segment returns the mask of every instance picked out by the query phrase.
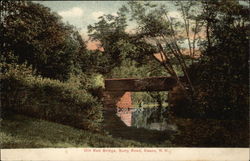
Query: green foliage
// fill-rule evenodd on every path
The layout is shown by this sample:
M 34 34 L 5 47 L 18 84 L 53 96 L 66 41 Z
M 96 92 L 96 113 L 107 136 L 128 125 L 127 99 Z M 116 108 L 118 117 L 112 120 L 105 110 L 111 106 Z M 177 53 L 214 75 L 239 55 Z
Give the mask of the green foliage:
M 22 115 L 18 115 L 14 114 L 9 116 L 5 118 L 1 121 L 1 133 L 0 131 L 1 148 L 54 148 L 90 147 L 144 147 L 149 146 L 153 147 L 155 145 L 141 143 L 135 141 L 120 139 L 116 139 L 106 135 L 100 134 L 92 133 L 88 131 L 71 127 L 56 123 L 46 121 L 28 117 Z M 15 128 L 17 127 L 23 127 L 21 128 Z
M 51 12 L 49 8 L 43 6 L 35 3 L 30 2 L 20 3 L 15 1 L 11 2 L 3 1 L 0 6 L 5 9 L 3 13 L 0 25 L 1 30 L 0 35 L 1 39 L 0 40 L 1 62 L 11 63 L 13 62 L 21 64 L 25 62 L 34 67 L 41 76 L 62 80 L 67 80 L 72 72 L 73 72 L 79 68 L 79 56 L 85 53 L 86 47 L 78 32 L 76 32 L 73 26 L 66 25 L 62 22 L 61 17 L 55 13 Z
M 196 97 L 197 95 L 199 110 L 207 117 L 211 117 L 225 119 L 249 119 L 248 110 L 249 112 L 249 71 L 248 67 L 249 39 L 249 8 L 240 5 L 235 1 L 206 3 L 205 6 L 208 10 L 204 13 L 205 21 L 212 20 L 209 24 L 209 39 L 211 42 L 205 45 L 206 48 L 204 54 L 199 63 L 191 68 L 194 80 L 196 80 L 197 90 Z
M 113 78 L 138 78 L 147 77 L 162 76 L 166 76 L 167 74 L 163 67 L 153 60 L 148 59 L 146 64 L 142 64 L 130 59 L 124 59 L 124 61 L 122 61 L 121 65 L 112 69 L 110 73 L 106 76 Z
M 124 60 L 119 67 L 117 67 L 113 68 L 109 75 L 109 77 L 114 78 L 136 78 L 145 77 L 147 75 L 147 71 L 145 71 L 145 67 L 141 67 L 141 68 L 136 65 L 138 64 L 134 61 L 128 60 L 129 59 L 125 60 Z
M 97 73 L 104 74 L 111 72 L 110 71 L 114 66 L 111 62 L 111 61 L 115 61 L 110 57 L 111 56 L 105 53 L 107 52 L 103 52 L 96 50 L 94 51 L 87 51 L 85 55 L 82 56 L 80 65 L 83 72 L 85 73 L 89 73 L 89 74 L 93 73 Z
M 133 105 L 137 106 L 135 107 L 140 107 L 140 104 L 143 103 L 143 105 L 141 107 L 145 108 L 150 107 L 157 107 L 166 105 L 167 100 L 167 96 L 168 92 L 162 91 L 164 92 L 133 92 L 132 95 L 132 99 Z
M 116 45 L 118 44 L 120 39 L 128 37 L 128 35 L 125 31 L 125 27 L 127 26 L 126 21 L 125 15 L 124 15 L 120 13 L 119 16 L 115 16 L 109 15 L 101 16 L 99 22 L 95 23 L 93 26 L 91 25 L 88 26 L 88 33 L 92 40 L 100 41 L 101 43 L 101 47 L 103 47 L 105 55 L 108 59 L 110 61 L 108 61 L 110 66 L 113 67 L 119 64 L 121 60 L 120 59 L 120 50 L 118 46 Z
M 188 119 L 172 118 L 172 123 L 175 123 L 178 127 L 180 132 L 174 137 L 171 141 L 181 147 L 224 147 L 222 148 L 229 147 L 249 147 L 249 126 L 248 121 L 236 120 L 229 120 L 207 119 Z
M 104 80 L 103 75 L 99 74 L 92 74 L 91 78 L 89 79 L 91 80 L 90 83 L 91 86 L 87 88 L 104 88 Z
M 91 40 L 97 41 L 101 43 L 100 47 L 104 48 L 104 52 L 96 51 L 93 53 L 89 53 L 87 60 L 91 60 L 91 65 L 90 67 L 94 68 L 98 72 L 104 74 L 108 74 L 115 67 L 119 67 L 125 59 L 129 59 L 134 60 L 141 63 L 145 63 L 144 59 L 150 55 L 155 52 L 154 48 L 144 40 L 139 39 L 137 35 L 133 35 L 125 31 L 127 24 L 125 12 L 126 12 L 126 8 L 122 8 L 117 12 L 118 16 L 106 15 L 100 17 L 98 22 L 93 25 L 88 25 L 88 32 Z M 89 64 L 84 64 L 87 66 Z
M 95 130 L 99 130 L 102 119 L 102 111 L 101 104 L 86 90 L 85 86 L 80 83 L 71 83 L 74 81 L 65 82 L 61 82 L 58 80 L 54 80 L 47 78 L 43 78 L 39 76 L 33 76 L 31 68 L 27 68 L 26 65 L 10 65 L 8 64 L 3 66 L 5 66 L 6 72 L 1 75 L 1 101 L 3 109 L 3 112 L 8 111 L 13 111 L 36 117 L 61 123 L 66 124 L 85 129 Z
M 158 59 L 158 63 L 163 66 L 169 75 L 176 79 L 178 83 L 182 86 L 187 86 L 190 90 L 191 96 L 193 89 L 194 91 L 189 75 L 187 72 L 188 63 L 193 61 L 195 54 L 195 49 L 197 46 L 197 39 L 196 34 L 200 31 L 201 25 L 199 25 L 198 19 L 190 18 L 192 16 L 197 17 L 194 14 L 190 15 L 189 10 L 193 10 L 193 3 L 189 2 L 182 2 L 177 5 L 178 12 L 181 16 L 181 18 L 175 18 L 171 16 L 169 9 L 165 5 L 161 4 L 157 4 L 153 2 L 129 1 L 127 5 L 128 9 L 131 19 L 137 23 L 137 34 L 139 39 L 143 39 L 147 41 L 155 50 L 161 57 L 161 60 Z M 186 78 L 188 84 L 185 84 L 178 79 L 178 72 L 176 71 L 176 67 L 181 69 L 182 72 Z M 188 40 L 188 46 L 183 43 Z M 194 36 L 191 40 L 191 35 L 192 33 Z

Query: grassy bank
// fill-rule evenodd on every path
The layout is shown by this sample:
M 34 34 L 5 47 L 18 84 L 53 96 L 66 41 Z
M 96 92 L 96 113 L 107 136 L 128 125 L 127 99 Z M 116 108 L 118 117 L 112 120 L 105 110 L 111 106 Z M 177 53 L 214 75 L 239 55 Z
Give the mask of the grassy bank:
M 133 141 L 117 139 L 112 138 L 109 136 L 99 134 L 95 134 L 87 131 L 60 124 L 32 118 L 21 115 L 11 115 L 1 121 L 1 133 L 0 131 L 1 148 L 46 148 L 51 147 L 55 148 L 70 147 L 138 147 L 151 146 Z
M 74 128 L 73 127 L 56 123 L 28 117 L 21 115 L 17 115 L 15 114 L 1 120 L 1 133 L 0 131 L 1 148 L 56 148 L 79 147 L 156 147 L 160 145 L 146 143 L 147 144 L 130 140 L 113 138 L 109 135 L 93 133 L 85 130 Z M 239 121 L 211 120 L 189 119 L 183 119 L 179 118 L 173 120 L 173 123 L 177 125 L 180 133 L 174 136 L 171 140 L 174 144 L 170 145 L 176 147 L 249 147 L 248 138 L 249 136 L 247 123 Z M 168 147 L 169 145 L 163 141 L 160 147 Z

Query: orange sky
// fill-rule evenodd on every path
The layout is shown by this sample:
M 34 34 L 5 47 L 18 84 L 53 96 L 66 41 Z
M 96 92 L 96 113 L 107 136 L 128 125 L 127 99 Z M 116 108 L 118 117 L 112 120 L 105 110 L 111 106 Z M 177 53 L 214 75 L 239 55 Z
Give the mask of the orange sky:
M 98 50 L 103 51 L 105 50 L 101 47 L 99 47 L 100 43 L 101 42 L 95 41 L 88 41 L 87 44 L 87 49 L 92 50 Z M 160 53 L 155 53 L 154 55 L 158 60 L 162 61 L 162 59 L 160 55 Z M 189 55 L 190 53 L 189 54 L 189 49 L 184 49 L 186 50 L 182 50 L 182 53 L 185 55 Z M 195 53 L 194 57 L 196 58 L 200 56 L 200 52 L 199 50 L 195 50 L 196 53 Z M 164 60 L 165 60 L 164 56 L 163 59 Z
M 87 49 L 92 50 L 98 50 L 103 51 L 105 50 L 101 47 L 99 47 L 100 43 L 99 41 L 88 41 L 87 44 Z
M 97 49 L 101 51 L 104 51 L 104 49 L 99 47 L 100 43 L 99 41 L 88 41 L 87 44 L 87 49 L 92 50 L 97 50 Z M 200 39 L 206 39 L 206 35 L 204 31 L 200 32 L 197 36 L 196 34 L 196 38 L 200 37 Z M 189 36 L 192 42 L 193 37 L 193 33 L 190 33 L 190 36 Z M 185 33 L 181 33 L 183 34 L 181 35 L 185 37 L 186 36 Z

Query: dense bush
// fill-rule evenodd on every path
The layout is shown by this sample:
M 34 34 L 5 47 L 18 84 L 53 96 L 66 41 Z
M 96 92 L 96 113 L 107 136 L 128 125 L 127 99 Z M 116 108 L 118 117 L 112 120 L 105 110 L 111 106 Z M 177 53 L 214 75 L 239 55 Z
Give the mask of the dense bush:
M 183 147 L 239 147 L 249 147 L 249 126 L 248 121 L 238 120 L 229 120 L 207 119 L 187 119 L 180 118 L 176 119 L 172 118 L 171 122 L 178 126 L 179 131 L 176 135 L 171 141 L 177 145 Z
M 21 113 L 35 117 L 53 121 L 74 126 L 80 128 L 92 130 L 98 130 L 100 126 L 100 122 L 102 121 L 101 105 L 98 103 L 97 99 L 92 96 L 84 87 L 81 83 L 75 83 L 74 81 L 62 82 L 55 80 L 44 78 L 38 76 L 34 76 L 31 68 L 27 68 L 26 65 L 7 65 L 1 64 L 1 69 L 3 73 L 0 78 L 1 80 L 1 98 L 2 108 L 3 112 L 10 111 Z
M 211 71 L 216 67 L 207 67 L 205 64 L 202 68 L 206 68 L 200 73 L 195 73 L 200 76 L 201 80 L 197 83 L 196 88 L 195 99 L 193 103 L 193 107 L 192 108 L 198 112 L 200 116 L 208 118 L 227 119 L 242 119 L 249 120 L 249 88 L 248 84 L 242 81 L 238 81 L 233 74 L 225 74 L 218 70 L 220 66 L 216 66 L 218 75 Z M 207 73 L 213 73 L 215 74 L 209 74 L 209 76 L 204 75 Z

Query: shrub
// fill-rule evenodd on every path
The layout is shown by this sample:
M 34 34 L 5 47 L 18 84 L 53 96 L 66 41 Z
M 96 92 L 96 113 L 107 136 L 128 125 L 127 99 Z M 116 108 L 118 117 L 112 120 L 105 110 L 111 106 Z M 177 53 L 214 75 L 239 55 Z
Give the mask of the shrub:
M 65 124 L 84 129 L 95 130 L 93 131 L 99 130 L 102 119 L 102 107 L 100 103 L 85 89 L 77 83 L 68 82 L 64 82 L 47 78 L 43 78 L 39 76 L 35 76 L 31 68 L 25 65 L 14 65 L 16 64 L 9 65 L 5 64 L 1 64 L 1 69 L 4 71 L 0 78 L 1 80 L 1 99 L 2 107 L 3 111 L 12 111 L 24 114 L 43 119 Z
M 200 65 L 196 64 L 190 67 L 190 71 L 194 71 L 191 76 L 195 89 L 193 104 L 192 108 L 197 111 L 199 111 L 199 115 L 205 118 L 226 119 L 249 120 L 249 92 L 248 79 L 242 78 L 240 77 L 245 77 L 245 74 L 238 74 L 238 77 L 232 73 L 226 71 L 226 70 L 231 71 L 231 67 L 225 67 L 222 71 L 222 67 L 218 65 L 210 65 L 215 62 L 207 62 L 203 61 Z

